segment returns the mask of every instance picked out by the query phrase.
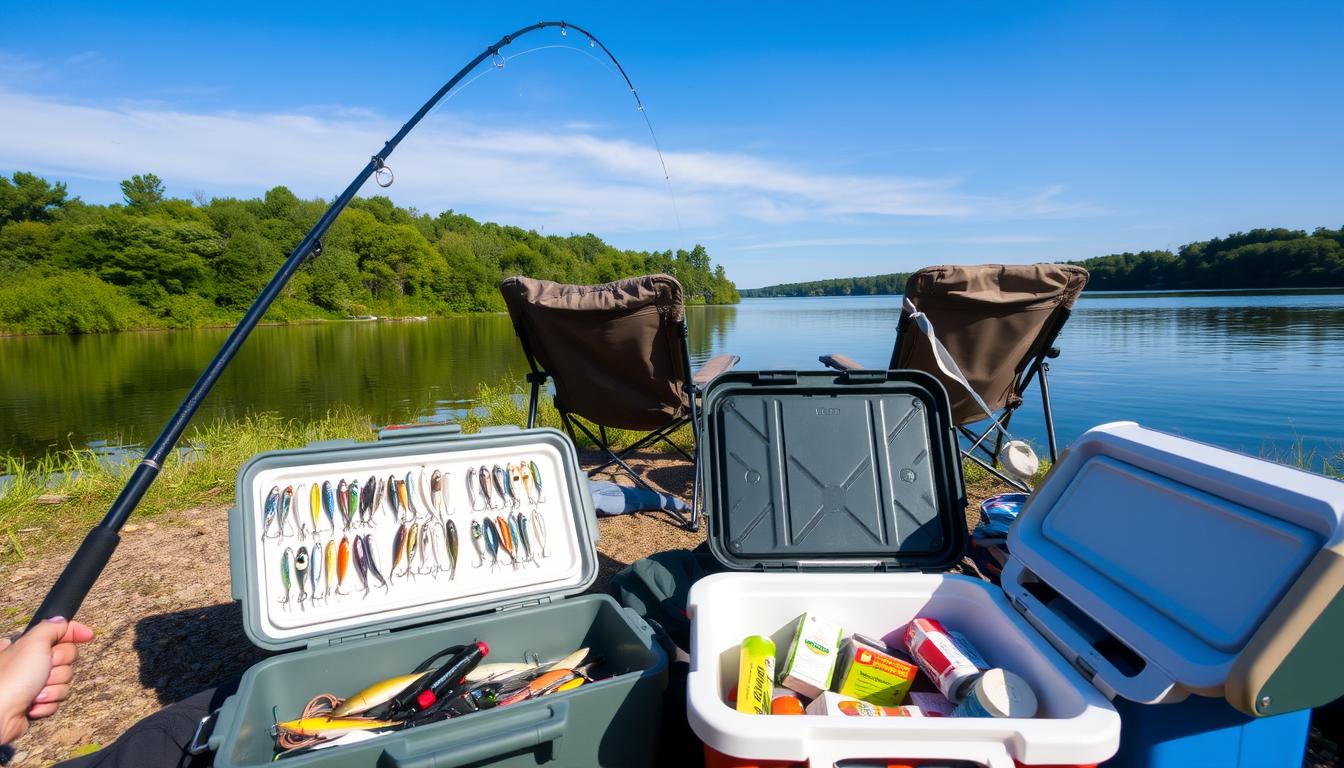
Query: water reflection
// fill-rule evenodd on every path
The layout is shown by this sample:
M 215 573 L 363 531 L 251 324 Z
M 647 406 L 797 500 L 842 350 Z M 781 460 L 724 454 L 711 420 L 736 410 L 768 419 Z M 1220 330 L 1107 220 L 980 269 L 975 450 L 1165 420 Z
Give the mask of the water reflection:
M 1338 382 L 1344 381 L 1344 290 L 1296 293 L 1088 294 L 1081 300 L 1059 343 L 1064 352 L 1051 371 L 1059 436 L 1065 443 L 1092 425 L 1124 418 L 1249 452 L 1281 450 L 1298 436 L 1317 453 L 1333 454 L 1344 448 L 1344 403 Z M 204 405 L 198 418 L 234 417 L 250 411 L 272 411 L 286 417 L 307 418 L 347 404 L 385 423 L 425 416 L 452 417 L 470 407 L 480 382 L 495 383 L 520 376 L 527 369 L 506 315 L 487 315 L 416 323 L 332 323 L 258 329 Z M 32 457 L 65 446 L 142 441 L 156 433 L 226 336 L 223 329 L 178 332 L 0 339 L 0 451 Z M 898 297 L 745 300 L 739 307 L 688 307 L 691 353 L 696 365 L 721 351 L 739 354 L 744 369 L 817 368 L 817 354 L 841 351 L 868 365 L 883 366 L 889 357 L 900 310 Z M 1040 411 L 1029 406 L 1020 413 L 1014 428 L 1022 436 L 1042 440 Z

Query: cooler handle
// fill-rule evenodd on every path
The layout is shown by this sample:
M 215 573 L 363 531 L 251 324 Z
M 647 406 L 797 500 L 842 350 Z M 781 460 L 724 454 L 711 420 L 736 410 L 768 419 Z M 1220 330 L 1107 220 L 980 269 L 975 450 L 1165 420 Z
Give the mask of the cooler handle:
M 441 423 L 431 423 L 429 424 L 414 424 L 390 425 L 381 429 L 378 434 L 378 441 L 385 441 L 397 439 L 416 439 L 430 437 L 457 437 L 461 435 L 461 428 L 459 424 Z
M 860 745 L 849 745 L 849 751 L 844 750 L 843 745 L 833 751 L 828 750 L 826 745 L 816 745 L 809 750 L 808 768 L 850 768 L 863 765 L 901 765 L 907 763 L 919 764 L 924 761 L 945 761 L 954 765 L 968 763 L 986 768 L 1015 768 L 1016 764 L 1004 745 L 1000 743 L 984 742 L 912 742 L 902 744 L 900 756 L 895 758 L 873 758 L 857 757 L 851 752 L 865 748 Z
M 474 727 L 472 723 L 457 723 L 447 728 L 422 728 L 403 731 L 400 738 L 385 748 L 377 762 L 378 768 L 453 768 L 477 763 L 549 743 L 551 761 L 558 757 L 561 738 L 567 730 L 568 702 L 553 702 L 544 707 L 511 712 L 507 710 L 495 711 Z
M 202 734 L 205 728 L 209 727 L 208 737 L 205 741 L 206 750 L 216 753 L 222 745 L 224 738 L 231 728 L 236 712 L 238 704 L 238 698 L 236 694 L 228 697 L 224 700 L 219 708 L 202 720 L 197 729 L 197 733 L 193 740 L 193 747 Z M 213 723 L 207 724 L 206 720 L 213 718 Z

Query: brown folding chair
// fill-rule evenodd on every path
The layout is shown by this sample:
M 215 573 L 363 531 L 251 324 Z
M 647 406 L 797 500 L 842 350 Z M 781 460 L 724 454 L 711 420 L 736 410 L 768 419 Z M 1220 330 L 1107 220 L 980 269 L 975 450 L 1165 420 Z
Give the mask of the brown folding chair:
M 995 469 L 1010 421 L 1032 380 L 1038 376 L 1051 462 L 1058 460 L 1048 382 L 1049 360 L 1061 354 L 1054 344 L 1088 278 L 1087 270 L 1073 265 L 1037 264 L 1025 265 L 938 266 L 921 269 L 907 279 L 903 309 L 889 368 L 916 368 L 936 376 L 949 391 L 955 424 L 970 444 L 962 454 L 1006 482 L 1027 491 L 1027 485 Z M 939 364 L 935 347 L 915 313 L 922 313 L 964 377 L 963 383 Z M 843 355 L 831 354 L 818 358 L 826 365 L 843 371 L 863 367 Z M 990 423 L 981 433 L 972 432 L 966 425 L 988 419 Z
M 505 279 L 499 286 L 531 370 L 528 427 L 535 426 L 540 389 L 549 377 L 555 381 L 555 404 L 572 438 L 577 428 L 604 452 L 607 460 L 590 471 L 591 475 L 615 464 L 644 488 L 651 488 L 625 461 L 631 453 L 662 441 L 692 462 L 695 472 L 690 520 L 680 519 L 691 530 L 699 529 L 699 440 L 690 454 L 668 438 L 680 426 L 698 423 L 698 399 L 702 386 L 737 363 L 737 355 L 719 355 L 692 373 L 682 288 L 672 276 L 655 274 L 593 286 L 564 284 L 518 276 Z M 624 451 L 615 452 L 607 438 L 607 427 L 648 432 Z

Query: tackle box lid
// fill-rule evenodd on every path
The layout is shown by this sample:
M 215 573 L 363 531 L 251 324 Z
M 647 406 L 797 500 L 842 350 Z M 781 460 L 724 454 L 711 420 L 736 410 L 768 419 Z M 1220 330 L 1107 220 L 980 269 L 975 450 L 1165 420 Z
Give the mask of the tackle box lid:
M 254 644 L 270 651 L 354 641 L 409 626 L 422 625 L 462 616 L 534 605 L 586 591 L 596 579 L 598 530 L 592 498 L 572 440 L 558 430 L 491 426 L 474 435 L 462 435 L 457 425 L 414 425 L 385 428 L 374 442 L 339 440 L 315 443 L 299 449 L 267 452 L 252 457 L 237 473 L 236 504 L 228 516 L 232 595 L 241 602 L 245 633 Z M 364 596 L 352 557 L 346 574 L 347 594 L 300 605 L 294 559 L 299 547 L 313 548 L 314 537 L 261 538 L 265 500 L 272 487 L 305 486 L 302 497 L 296 492 L 291 513 L 310 528 L 310 488 L 315 483 L 413 473 L 417 481 L 421 469 L 448 471 L 443 486 L 453 513 L 442 517 L 456 524 L 460 557 L 452 580 L 445 575 L 393 576 L 391 543 L 398 523 L 386 506 L 374 515 L 373 527 L 344 531 L 341 513 L 335 513 L 335 536 L 329 530 L 323 513 L 316 539 L 325 556 L 325 542 L 371 534 L 374 557 L 384 579 L 393 579 L 387 591 L 374 586 Z M 493 569 L 488 553 L 479 567 L 471 533 L 472 522 L 518 510 L 531 520 L 534 508 L 542 518 L 546 555 L 512 568 L 501 550 L 499 567 Z M 535 508 L 524 498 L 519 508 L 480 510 L 479 497 L 468 493 L 464 480 L 467 469 L 525 460 L 535 462 L 542 479 Z M 290 550 L 290 602 L 280 603 L 286 591 L 279 573 L 284 550 Z M 539 547 L 535 525 L 529 522 L 532 547 Z M 438 527 L 446 540 L 445 524 Z
M 701 468 L 709 546 L 717 559 L 732 569 L 820 571 L 943 571 L 963 559 L 968 539 L 964 512 L 966 503 L 958 445 L 947 393 L 933 376 L 913 370 L 866 370 L 838 373 L 831 371 L 734 371 L 715 378 L 703 395 Z
M 1146 703 L 1176 701 L 1191 693 L 1223 697 L 1248 715 L 1276 714 L 1330 701 L 1344 691 L 1344 668 L 1336 658 L 1344 632 L 1344 482 L 1124 422 L 1096 426 L 1072 443 L 1026 503 L 1008 536 L 1010 556 L 1001 581 L 1013 604 L 1097 686 L 1109 695 Z

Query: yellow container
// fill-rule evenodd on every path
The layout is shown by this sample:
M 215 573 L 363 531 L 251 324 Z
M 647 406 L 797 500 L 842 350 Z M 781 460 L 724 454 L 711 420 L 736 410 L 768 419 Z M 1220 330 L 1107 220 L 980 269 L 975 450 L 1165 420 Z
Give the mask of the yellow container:
M 737 711 L 750 714 L 769 714 L 774 682 L 776 648 L 774 642 L 768 637 L 754 635 L 743 639 L 739 657 L 739 669 L 736 706 Z

